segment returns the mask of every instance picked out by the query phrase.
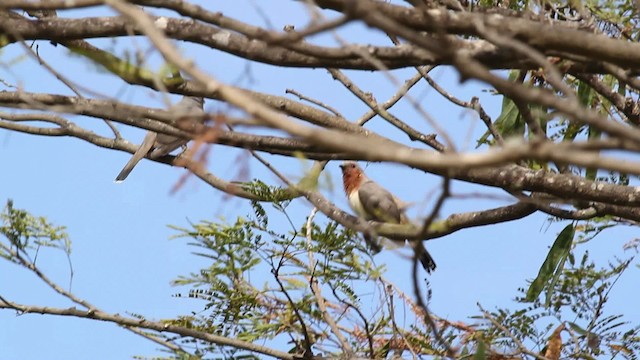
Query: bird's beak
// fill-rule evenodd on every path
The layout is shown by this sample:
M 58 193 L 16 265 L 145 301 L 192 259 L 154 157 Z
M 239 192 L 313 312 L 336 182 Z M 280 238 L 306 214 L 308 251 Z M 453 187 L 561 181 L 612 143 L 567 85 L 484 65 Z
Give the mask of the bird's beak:
M 345 165 L 342 164 L 338 166 L 341 167 L 339 168 L 344 169 Z

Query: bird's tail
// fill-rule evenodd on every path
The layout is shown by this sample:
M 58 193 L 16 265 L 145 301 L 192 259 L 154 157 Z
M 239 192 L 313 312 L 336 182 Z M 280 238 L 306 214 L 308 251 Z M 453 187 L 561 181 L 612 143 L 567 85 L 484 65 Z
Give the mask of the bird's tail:
M 429 273 L 430 273 L 436 269 L 436 264 L 432 257 L 426 249 L 421 241 L 411 241 L 411 245 L 415 252 L 416 257 L 421 263 L 424 269 Z M 406 224 L 410 223 L 410 222 L 405 213 L 401 211 L 400 224 Z
M 421 263 L 425 270 L 430 273 L 436 269 L 436 264 L 432 257 L 426 249 L 421 241 L 415 242 L 414 251 L 415 249 L 416 256 Z
M 117 176 L 115 180 L 116 183 L 120 183 L 124 181 L 130 173 L 140 160 L 146 156 L 149 151 L 153 148 L 157 135 L 155 132 L 148 131 L 142 143 L 138 149 Z
M 365 233 L 363 234 L 364 236 L 365 242 L 374 255 L 377 254 L 382 251 L 382 249 L 376 238 L 377 237 L 372 235 L 372 234 Z

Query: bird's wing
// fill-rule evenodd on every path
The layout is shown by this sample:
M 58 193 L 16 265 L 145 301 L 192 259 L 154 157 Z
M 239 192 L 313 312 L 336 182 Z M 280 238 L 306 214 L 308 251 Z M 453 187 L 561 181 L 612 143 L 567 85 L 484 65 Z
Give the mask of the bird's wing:
M 147 131 L 147 133 L 143 141 L 143 142 L 115 179 L 116 182 L 121 182 L 125 180 L 129 174 L 140 160 L 147 155 L 153 146 L 156 141 L 157 133 L 151 131 Z
M 396 198 L 388 191 L 376 183 L 370 180 L 367 180 L 360 185 L 358 192 L 359 198 L 363 208 L 369 216 L 367 220 L 372 220 L 393 223 L 408 223 L 408 219 L 404 213 L 400 200 Z M 435 262 L 421 241 L 412 241 L 411 245 L 415 253 L 425 270 L 429 273 L 435 270 L 436 266 Z M 404 245 L 405 241 L 396 241 L 390 240 L 397 245 Z
M 177 103 L 170 107 L 170 111 L 175 114 L 176 118 L 191 116 L 200 115 L 204 112 L 203 107 L 203 99 L 201 98 L 191 97 L 185 96 Z M 201 119 L 204 120 L 202 116 L 200 116 Z
M 204 116 L 199 116 L 203 114 L 203 98 L 190 97 L 186 96 L 170 108 L 170 111 L 175 113 L 176 118 L 186 118 L 192 116 L 199 122 L 201 123 L 205 120 Z M 154 148 L 149 157 L 153 159 L 167 155 L 176 149 L 185 145 L 191 140 L 164 134 L 158 134 Z
M 382 222 L 399 223 L 401 219 L 402 213 L 394 199 L 393 195 L 388 191 L 369 179 L 361 184 L 358 193 L 362 205 L 368 216 L 368 220 L 373 220 Z
M 167 155 L 177 149 L 187 144 L 191 139 L 187 139 L 164 134 L 158 134 L 155 145 L 153 150 L 149 156 L 152 159 L 156 159 L 161 157 Z

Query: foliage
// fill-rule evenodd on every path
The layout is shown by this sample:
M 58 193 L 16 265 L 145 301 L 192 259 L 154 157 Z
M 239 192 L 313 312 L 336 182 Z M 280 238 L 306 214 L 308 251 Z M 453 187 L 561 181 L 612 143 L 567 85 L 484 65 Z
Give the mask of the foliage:
M 628 323 L 622 314 L 607 310 L 607 301 L 616 282 L 633 261 L 633 257 L 599 269 L 585 251 L 577 263 L 574 248 L 566 256 L 568 266 L 550 266 L 548 258 L 540 270 L 546 272 L 544 284 L 547 294 L 544 300 L 531 296 L 530 290 L 520 289 L 525 296 L 516 299 L 517 303 L 527 306 L 517 310 L 499 309 L 489 312 L 482 308 L 476 324 L 454 322 L 427 312 L 399 289 L 384 278 L 384 267 L 374 266 L 363 243 L 353 231 L 330 222 L 321 225 L 313 212 L 302 227 L 292 227 L 287 231 L 279 230 L 270 222 L 272 216 L 289 218 L 286 203 L 275 202 L 268 210 L 254 201 L 252 214 L 231 223 L 202 221 L 189 228 L 173 227 L 178 233 L 175 238 L 184 238 L 196 249 L 193 255 L 206 258 L 211 264 L 199 271 L 176 279 L 174 285 L 188 288 L 187 294 L 177 293 L 177 297 L 198 300 L 200 310 L 171 319 L 162 320 L 164 324 L 254 343 L 263 342 L 279 347 L 286 346 L 290 353 L 304 353 L 310 348 L 312 353 L 330 357 L 343 356 L 347 346 L 359 357 L 383 358 L 405 354 L 444 356 L 453 350 L 481 359 L 553 353 L 545 348 L 552 345 L 564 357 L 590 359 L 603 356 L 637 359 L 640 352 L 640 326 Z M 45 237 L 48 245 L 52 239 L 69 241 L 61 229 L 22 210 L 16 210 L 10 202 L 2 214 L 2 233 L 8 242 L 1 247 L 7 260 L 32 267 L 20 260 L 20 254 L 9 249 L 19 244 L 27 249 L 30 239 Z M 170 358 L 255 358 L 251 352 L 192 338 L 175 338 L 169 334 L 148 332 L 149 336 L 180 344 L 180 348 Z M 573 239 L 574 226 L 570 225 L 561 232 L 556 243 Z M 414 318 L 398 323 L 398 315 L 410 311 Z M 147 319 L 142 315 L 132 314 L 141 324 Z M 340 330 L 340 338 L 333 330 L 331 320 Z M 435 333 L 429 323 L 437 324 L 438 329 Z M 568 340 L 561 337 L 563 332 L 570 334 Z M 553 247 L 549 256 L 556 257 Z
M 497 348 L 512 350 L 520 348 L 523 344 L 534 352 L 544 354 L 553 329 L 560 323 L 569 335 L 562 344 L 562 358 L 593 359 L 597 357 L 612 357 L 620 356 L 627 359 L 637 359 L 640 354 L 640 325 L 632 324 L 624 320 L 624 315 L 613 310 L 605 310 L 609 295 L 617 281 L 632 262 L 634 257 L 610 265 L 606 268 L 597 269 L 595 264 L 589 259 L 588 252 L 584 252 L 579 263 L 575 263 L 573 252 L 569 257 L 570 267 L 563 269 L 549 290 L 548 301 L 535 300 L 532 304 L 518 310 L 500 309 L 485 314 L 484 319 L 488 318 L 492 321 L 481 327 L 485 341 L 489 341 Z M 530 303 L 529 294 L 519 297 L 515 300 L 523 304 Z M 525 294 L 524 289 L 519 290 Z
M 154 161 L 183 166 L 215 189 L 251 200 L 251 213 L 231 221 L 204 221 L 173 229 L 208 266 L 177 278 L 172 284 L 184 290 L 174 295 L 192 303 L 197 310 L 159 321 L 138 313 L 110 314 L 55 284 L 39 268 L 36 261 L 42 246 L 64 251 L 70 264 L 71 242 L 65 228 L 7 204 L 0 216 L 0 256 L 30 272 L 73 305 L 67 308 L 19 304 L 0 295 L 0 308 L 23 314 L 36 313 L 108 321 L 157 343 L 174 359 L 279 357 L 284 359 L 421 357 L 491 359 L 540 358 L 555 359 L 638 358 L 640 353 L 640 325 L 629 322 L 623 313 L 610 307 L 611 292 L 635 258 L 624 258 L 602 267 L 591 259 L 585 245 L 611 228 L 640 223 L 638 188 L 640 139 L 639 2 L 630 0 L 580 1 L 481 0 L 397 1 L 304 1 L 312 17 L 306 29 L 287 24 L 282 32 L 244 22 L 184 1 L 112 0 L 102 4 L 117 15 L 67 18 L 56 13 L 80 6 L 93 9 L 93 4 L 0 1 L 0 57 L 12 45 L 21 44 L 27 55 L 1 63 L 8 68 L 30 56 L 77 96 L 31 93 L 1 78 L 0 106 L 16 111 L 0 113 L 0 128 L 33 135 L 74 137 L 103 148 L 138 152 L 110 122 L 136 126 L 165 136 L 172 135 L 246 151 L 288 187 L 273 186 L 260 179 L 249 182 L 224 181 L 209 172 L 205 155 L 197 158 L 143 155 Z M 386 267 L 376 265 L 360 232 L 419 242 L 456 231 L 520 219 L 540 211 L 563 226 L 535 277 L 520 288 L 513 307 L 485 310 L 483 304 L 470 322 L 450 320 L 428 310 L 430 283 L 419 283 L 417 272 L 411 275 L 416 286 L 411 296 L 385 278 Z M 327 162 L 344 159 L 395 162 L 441 178 L 443 184 L 433 210 L 413 233 L 383 233 L 386 225 L 406 230 L 409 224 L 371 224 L 349 215 L 323 197 L 317 183 Z M 367 109 L 356 122 L 345 117 L 331 105 L 288 89 L 299 101 L 223 83 L 183 55 L 174 44 L 177 39 L 248 60 L 288 68 L 323 68 Z M 114 99 L 104 100 L 98 91 L 69 81 L 34 50 L 31 41 L 67 49 L 72 60 L 85 59 L 94 71 L 129 85 L 219 101 L 233 109 L 226 114 L 207 112 L 207 123 L 189 133 L 188 116 L 136 107 Z M 436 122 L 410 91 L 422 80 L 446 100 L 477 115 L 486 126 L 475 137 L 476 152 L 461 150 L 459 131 Z M 494 209 L 454 213 L 440 220 L 443 204 L 456 195 L 449 185 L 452 180 L 494 188 L 514 203 Z M 457 98 L 435 82 L 429 72 L 437 66 L 448 66 L 462 78 L 482 81 L 502 104 L 493 120 L 474 95 L 471 101 Z M 349 79 L 343 70 L 359 70 L 387 76 L 399 91 L 384 103 Z M 312 169 L 296 183 L 263 158 L 263 152 L 294 161 L 315 159 Z M 353 45 L 341 38 L 345 25 L 363 24 L 390 42 L 380 46 L 356 38 Z M 102 136 L 63 117 L 64 113 L 105 120 L 114 137 Z M 146 36 L 152 51 L 121 49 L 114 39 L 134 36 Z M 387 133 L 363 128 L 374 117 L 409 138 L 403 144 Z M 300 197 L 315 207 L 304 222 L 291 217 L 290 205 Z M 410 121 L 390 108 L 402 100 L 426 121 Z M 103 50 L 89 41 L 102 36 L 113 36 L 111 47 Z M 337 46 L 316 43 L 313 35 L 334 34 Z M 416 68 L 417 74 L 404 82 L 391 70 Z M 163 59 L 158 72 L 150 67 L 155 50 Z M 153 16 L 152 6 L 181 15 Z M 322 17 L 331 10 L 342 15 L 337 18 Z
M 35 217 L 25 210 L 15 208 L 12 200 L 8 200 L 6 205 L 3 211 L 0 215 L 1 224 L 0 229 L 0 234 L 9 241 L 10 247 L 3 247 L 0 253 L 5 259 L 11 260 L 14 253 L 28 254 L 28 251 L 32 251 L 36 256 L 39 247 L 47 247 L 59 249 L 70 255 L 71 251 L 71 242 L 64 226 L 56 226 L 51 223 L 44 217 Z
M 384 268 L 374 268 L 366 255 L 366 250 L 352 232 L 331 222 L 322 228 L 314 221 L 309 238 L 305 227 L 287 234 L 270 231 L 269 220 L 265 208 L 254 202 L 254 215 L 247 220 L 239 218 L 233 226 L 207 222 L 194 225 L 193 229 L 180 229 L 182 237 L 188 238 L 196 248 L 205 250 L 196 254 L 212 259 L 212 267 L 175 281 L 176 285 L 190 286 L 189 297 L 206 301 L 201 313 L 180 319 L 204 331 L 214 331 L 252 341 L 289 341 L 292 352 L 304 352 L 305 331 L 314 350 L 328 356 L 341 356 L 344 349 L 336 345 L 338 341 L 330 332 L 317 302 L 317 294 L 332 294 L 324 300 L 329 303 L 332 316 L 336 316 L 354 352 L 360 356 L 387 357 L 393 353 L 443 356 L 452 348 L 481 359 L 520 355 L 545 354 L 553 339 L 557 340 L 556 346 L 562 357 L 586 359 L 621 356 L 627 359 L 637 359 L 640 352 L 640 326 L 624 321 L 624 315 L 606 308 L 610 293 L 617 281 L 632 263 L 634 256 L 598 270 L 586 251 L 579 262 L 575 262 L 574 225 L 569 225 L 560 233 L 538 275 L 528 290 L 520 289 L 524 296 L 516 298 L 516 303 L 526 306 L 516 310 L 503 308 L 488 312 L 481 307 L 482 315 L 472 317 L 480 322 L 467 325 L 442 319 L 433 314 L 428 315 L 406 295 L 384 280 Z M 408 328 L 400 328 L 394 319 L 399 311 L 392 303 L 394 298 L 400 298 L 416 317 Z M 543 300 L 530 292 L 537 280 L 542 283 L 546 292 Z M 249 271 L 249 267 L 259 269 L 265 264 L 270 270 L 268 278 L 256 278 L 257 271 Z M 429 317 L 441 326 L 440 341 L 427 325 Z M 230 252 L 242 252 L 247 254 L 243 261 L 233 260 Z M 214 353 L 221 350 L 201 343 L 199 349 Z M 377 304 L 366 294 L 372 291 L 381 292 Z M 286 216 L 286 208 L 275 205 L 277 215 Z M 313 292 L 314 280 L 323 285 L 320 293 Z M 371 290 L 371 282 L 380 284 L 377 290 Z M 237 278 L 222 280 L 229 274 L 236 274 Z M 579 230 L 590 232 L 588 227 L 580 226 Z
M 336 339 L 327 328 L 324 316 L 329 313 L 349 336 L 349 343 L 357 353 L 366 354 L 379 347 L 380 342 L 389 342 L 393 337 L 410 331 L 394 328 L 389 312 L 383 304 L 373 305 L 368 293 L 381 291 L 383 268 L 374 266 L 354 232 L 330 222 L 323 226 L 310 222 L 300 228 L 293 227 L 287 232 L 276 231 L 270 224 L 268 213 L 260 203 L 252 202 L 253 214 L 247 218 L 239 218 L 232 224 L 205 222 L 194 224 L 192 229 L 179 229 L 179 237 L 187 238 L 197 250 L 195 254 L 211 260 L 211 265 L 197 273 L 178 278 L 173 284 L 190 287 L 187 297 L 205 301 L 204 309 L 196 315 L 176 319 L 176 323 L 187 322 L 190 327 L 252 342 L 270 340 L 291 344 L 290 352 L 298 352 L 309 344 L 326 355 L 338 355 L 341 351 Z M 286 203 L 275 202 L 270 206 L 277 216 L 288 218 Z M 200 351 L 216 351 L 210 344 L 200 344 Z M 320 308 L 317 299 L 320 295 L 325 299 L 327 309 Z M 379 296 L 385 298 L 383 291 Z

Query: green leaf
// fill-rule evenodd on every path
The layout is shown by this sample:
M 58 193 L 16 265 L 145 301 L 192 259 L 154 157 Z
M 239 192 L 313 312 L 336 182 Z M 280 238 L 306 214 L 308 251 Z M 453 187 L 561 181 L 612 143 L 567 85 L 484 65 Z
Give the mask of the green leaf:
M 600 139 L 601 137 L 601 131 L 592 126 L 588 126 L 588 138 L 589 140 L 593 140 Z M 599 169 L 590 167 L 586 169 L 585 178 L 591 180 L 596 180 L 598 170 Z
M 577 94 L 579 102 L 587 108 L 591 108 L 593 105 L 596 98 L 596 92 L 587 84 L 581 81 L 578 84 Z M 585 126 L 573 123 L 569 123 L 564 133 L 563 140 L 566 141 L 573 141 L 575 138 L 581 131 Z
M 566 322 L 571 328 L 572 330 L 580 335 L 585 336 L 588 334 L 588 331 L 584 329 L 575 323 L 573 322 Z
M 306 289 L 309 285 L 309 283 L 301 279 L 293 278 L 294 277 L 290 277 L 283 279 L 294 289 Z
M 587 84 L 581 81 L 580 81 L 578 85 L 578 89 L 577 93 L 580 103 L 586 107 L 590 108 L 592 106 L 594 99 L 595 95 L 595 91 Z
M 524 126 L 523 126 L 519 110 L 515 103 L 510 99 L 505 97 L 503 101 L 502 111 L 499 117 L 496 119 L 495 124 L 497 128 L 503 136 L 503 137 L 507 137 L 513 135 L 522 135 L 524 131 Z
M 519 110 L 515 103 L 509 98 L 503 95 L 503 99 L 501 113 L 495 121 L 494 124 L 499 133 L 505 138 L 512 136 L 518 136 L 522 137 L 524 134 L 525 126 Z M 478 146 L 487 142 L 487 140 L 490 135 L 488 130 L 477 142 Z M 519 71 L 512 71 L 509 76 L 509 80 L 513 81 L 519 77 Z
M 525 301 L 530 302 L 535 301 L 552 278 L 557 278 L 557 275 L 562 271 L 563 265 L 569 254 L 571 247 L 575 232 L 574 224 L 569 224 L 561 232 L 556 239 L 543 264 L 540 269 L 536 278 L 532 283 L 527 291 Z
M 481 340 L 478 343 L 476 352 L 473 357 L 474 360 L 485 360 L 486 358 L 486 346 L 485 342 Z
M 594 102 L 597 96 L 594 90 L 583 82 L 580 82 L 578 89 L 578 96 L 581 102 L 585 107 L 590 108 L 594 106 Z M 588 126 L 588 140 L 599 139 L 601 136 L 601 132 L 597 129 L 592 126 Z M 585 177 L 590 180 L 595 180 L 597 176 L 598 169 L 594 168 L 587 168 L 586 170 Z M 601 104 L 601 113 L 606 116 L 608 111 L 610 110 L 611 104 L 609 102 Z M 606 107 L 606 111 L 602 112 Z
M 8 200 L 4 211 L 0 212 L 0 234 L 7 238 L 12 246 L 21 251 L 26 251 L 27 249 L 36 250 L 41 246 L 59 249 L 64 251 L 68 256 L 71 252 L 71 242 L 66 232 L 66 228 L 62 226 L 56 226 L 43 217 L 35 217 L 25 210 L 14 208 L 12 200 Z

